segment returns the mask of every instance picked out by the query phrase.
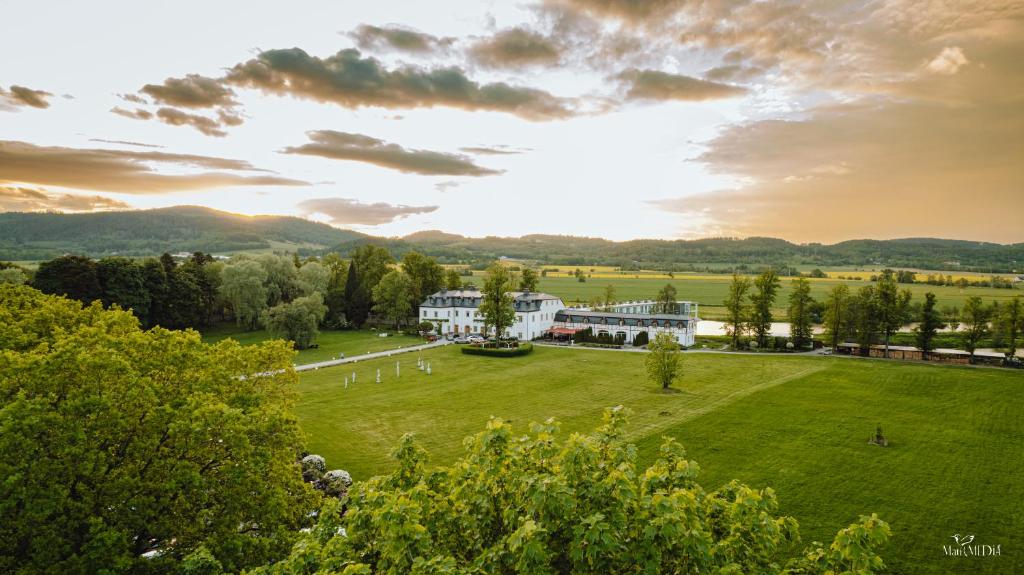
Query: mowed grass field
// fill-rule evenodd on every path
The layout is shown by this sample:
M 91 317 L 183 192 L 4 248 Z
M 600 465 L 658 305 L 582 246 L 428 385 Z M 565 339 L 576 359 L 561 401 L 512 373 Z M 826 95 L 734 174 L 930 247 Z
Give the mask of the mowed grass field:
M 347 357 L 381 351 L 387 351 L 424 343 L 423 338 L 404 335 L 383 330 L 390 335 L 385 338 L 379 337 L 379 332 L 367 330 L 353 330 L 335 331 L 325 330 L 320 332 L 317 342 L 319 347 L 298 351 L 294 362 L 299 365 L 333 359 L 342 353 Z M 272 339 L 269 333 L 264 330 L 246 331 L 233 324 L 220 324 L 202 332 L 202 340 L 207 343 L 214 343 L 223 339 L 232 338 L 244 345 L 249 345 Z
M 725 318 L 722 303 L 727 295 L 732 276 L 726 275 L 678 275 L 673 279 L 640 277 L 590 278 L 585 282 L 580 282 L 574 278 L 554 277 L 540 278 L 539 290 L 561 297 L 568 304 L 576 302 L 588 302 L 594 298 L 603 297 L 605 288 L 609 284 L 615 286 L 617 300 L 653 299 L 666 283 L 670 283 L 677 289 L 678 299 L 696 301 L 700 304 L 700 318 L 714 320 Z M 997 301 L 1001 303 L 1015 296 L 1024 295 L 1024 290 L 971 287 L 962 290 L 956 287 L 934 286 L 923 284 L 902 284 L 899 288 L 911 290 L 915 301 L 923 301 L 925 293 L 932 292 L 936 294 L 939 306 L 962 306 L 967 297 L 976 296 L 982 297 L 985 302 Z M 811 278 L 812 297 L 820 301 L 824 300 L 829 290 L 840 284 L 847 284 L 853 292 L 863 285 L 871 285 L 870 281 Z M 784 318 L 791 286 L 792 278 L 781 278 L 781 289 L 776 301 L 774 312 L 777 318 Z
M 455 345 L 418 353 L 301 373 L 297 411 L 311 451 L 326 456 L 329 467 L 348 469 L 357 480 L 390 470 L 393 465 L 387 454 L 404 432 L 414 433 L 436 464 L 448 464 L 462 454 L 462 439 L 481 430 L 490 416 L 502 417 L 524 432 L 529 423 L 553 417 L 562 423 L 561 437 L 597 426 L 603 408 L 620 404 L 632 409 L 629 432 L 645 465 L 654 460 L 662 435 L 676 436 L 702 468 L 700 483 L 711 490 L 734 478 L 753 486 L 775 488 L 783 513 L 798 518 L 804 540 L 831 541 L 834 533 L 864 513 L 877 512 L 892 525 L 894 536 L 884 555 L 893 573 L 1024 573 L 1024 374 L 1010 371 L 826 357 L 687 353 L 679 393 L 665 394 L 644 379 L 642 353 L 537 348 L 532 355 L 514 359 L 463 356 Z M 976 535 L 976 543 L 1001 544 L 1002 556 L 966 562 L 945 557 L 942 550 L 954 533 Z M 893 445 L 887 449 L 869 445 L 866 441 L 880 423 Z M 431 362 L 434 373 L 429 376 L 414 369 L 417 356 Z M 344 390 L 343 377 L 356 371 L 357 383 Z M 402 376 L 395 379 L 394 361 L 402 361 Z M 377 368 L 381 368 L 383 383 L 373 383 Z

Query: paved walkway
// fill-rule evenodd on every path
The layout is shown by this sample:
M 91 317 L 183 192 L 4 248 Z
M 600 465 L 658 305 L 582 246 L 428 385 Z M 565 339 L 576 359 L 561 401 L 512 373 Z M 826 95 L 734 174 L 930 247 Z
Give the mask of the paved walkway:
M 393 356 L 392 355 L 425 350 L 437 347 L 441 347 L 453 343 L 442 339 L 435 341 L 435 342 L 383 351 L 363 354 L 344 358 L 299 365 L 295 365 L 295 371 L 305 371 L 357 362 L 359 361 Z

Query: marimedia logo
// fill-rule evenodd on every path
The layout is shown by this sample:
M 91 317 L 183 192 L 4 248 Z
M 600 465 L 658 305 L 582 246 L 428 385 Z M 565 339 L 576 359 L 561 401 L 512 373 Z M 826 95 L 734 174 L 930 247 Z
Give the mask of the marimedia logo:
M 962 536 L 958 533 L 951 536 L 955 543 L 948 545 L 943 545 L 943 550 L 946 556 L 959 557 L 992 557 L 1001 555 L 1001 545 L 997 544 L 996 545 L 975 543 L 975 536 L 973 534 Z

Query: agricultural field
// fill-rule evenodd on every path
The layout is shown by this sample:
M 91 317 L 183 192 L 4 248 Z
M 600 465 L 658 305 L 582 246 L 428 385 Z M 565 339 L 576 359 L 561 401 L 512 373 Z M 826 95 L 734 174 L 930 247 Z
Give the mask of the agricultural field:
M 891 524 L 894 537 L 883 553 L 893 573 L 1008 573 L 1024 571 L 1024 509 L 1018 504 L 1024 497 L 1024 378 L 1019 372 L 829 357 L 689 353 L 683 358 L 684 374 L 677 393 L 665 393 L 645 380 L 642 353 L 538 348 L 532 355 L 513 359 L 463 356 L 455 345 L 419 353 L 301 373 L 297 411 L 311 450 L 326 456 L 329 466 L 347 469 L 359 480 L 392 469 L 387 454 L 404 432 L 412 432 L 438 465 L 450 463 L 462 453 L 462 439 L 481 430 L 490 416 L 504 418 L 522 431 L 531 422 L 553 417 L 561 422 L 561 437 L 597 426 L 603 408 L 620 404 L 633 410 L 628 431 L 643 464 L 652 463 L 662 436 L 676 436 L 702 468 L 700 484 L 713 489 L 734 478 L 756 487 L 772 487 L 779 496 L 781 512 L 798 518 L 804 541 L 830 541 L 835 532 L 864 513 L 876 512 Z M 975 533 L 979 542 L 1002 545 L 1002 556 L 971 563 L 971 567 L 951 563 L 941 550 L 953 534 Z M 867 438 L 881 424 L 892 445 L 884 449 L 867 443 Z M 414 370 L 417 356 L 431 363 L 433 375 Z M 359 382 L 344 389 L 343 378 L 354 371 Z M 401 378 L 394 377 L 395 359 L 402 361 Z M 376 370 L 381 369 L 383 383 L 373 383 Z
M 389 337 L 379 337 L 379 331 L 357 330 L 333 331 L 321 331 L 317 341 L 318 347 L 298 351 L 295 360 L 296 364 L 312 363 L 337 358 L 340 353 L 349 358 L 362 354 L 396 349 L 424 343 L 422 338 L 395 333 L 385 330 L 380 330 L 389 333 Z M 246 331 L 233 324 L 221 324 L 204 331 L 201 336 L 204 342 L 213 343 L 230 337 L 245 345 L 253 344 L 272 339 L 267 330 Z
M 542 277 L 538 286 L 540 290 L 559 296 L 568 304 L 589 302 L 593 298 L 603 297 L 605 287 L 610 284 L 615 287 L 617 300 L 652 299 L 667 282 L 676 287 L 680 299 L 696 301 L 700 304 L 700 318 L 714 320 L 724 318 L 722 302 L 726 296 L 731 277 L 727 275 L 695 275 L 676 274 L 675 279 L 639 277 L 589 278 L 583 283 L 571 277 Z M 901 284 L 899 289 L 910 289 L 915 301 L 922 301 L 925 293 L 932 292 L 936 294 L 939 307 L 952 306 L 961 307 L 968 296 L 981 296 L 986 302 L 997 301 L 1003 302 L 1017 295 L 1024 295 L 1024 290 L 974 287 L 964 288 L 915 284 Z M 829 290 L 836 285 L 846 283 L 853 291 L 864 285 L 869 285 L 870 281 L 844 280 L 825 278 L 816 279 L 811 278 L 812 298 L 823 300 Z M 784 319 L 792 278 L 781 278 L 781 289 L 773 311 L 777 318 Z

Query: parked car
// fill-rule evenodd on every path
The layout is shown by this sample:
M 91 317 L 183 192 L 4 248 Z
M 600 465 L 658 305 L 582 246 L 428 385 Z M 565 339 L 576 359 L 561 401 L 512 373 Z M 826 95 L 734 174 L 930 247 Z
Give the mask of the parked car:
M 470 343 L 469 337 L 465 336 L 456 336 L 453 341 L 457 344 L 466 344 Z
M 485 338 L 479 335 L 474 334 L 470 335 L 466 338 L 468 343 L 475 344 L 483 344 L 486 340 Z

